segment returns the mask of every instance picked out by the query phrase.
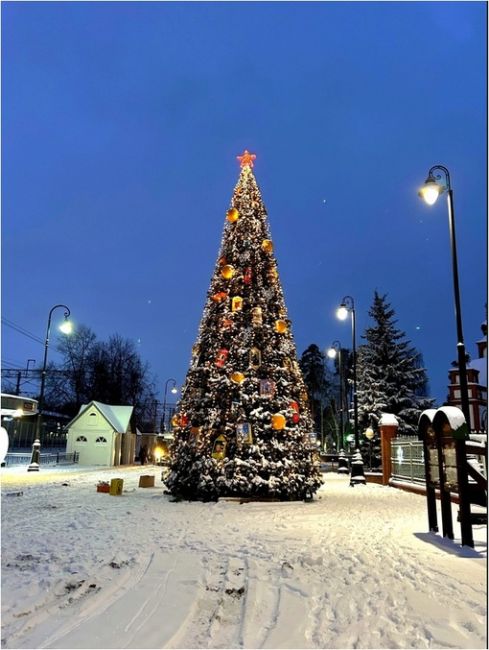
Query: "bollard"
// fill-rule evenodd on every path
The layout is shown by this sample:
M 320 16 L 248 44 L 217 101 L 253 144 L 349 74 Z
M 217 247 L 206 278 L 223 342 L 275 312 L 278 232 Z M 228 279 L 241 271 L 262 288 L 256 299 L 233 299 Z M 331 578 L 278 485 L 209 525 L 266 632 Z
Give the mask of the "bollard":
M 338 460 L 338 464 L 337 473 L 342 474 L 349 474 L 348 460 L 343 449 L 341 449 L 339 455 Z
M 351 467 L 350 486 L 354 486 L 360 484 L 366 485 L 366 481 L 363 470 L 363 461 L 360 450 L 357 448 L 352 458 Z
M 39 471 L 40 467 L 39 468 L 40 454 L 40 440 L 36 438 L 32 446 L 32 453 L 31 462 L 26 471 Z

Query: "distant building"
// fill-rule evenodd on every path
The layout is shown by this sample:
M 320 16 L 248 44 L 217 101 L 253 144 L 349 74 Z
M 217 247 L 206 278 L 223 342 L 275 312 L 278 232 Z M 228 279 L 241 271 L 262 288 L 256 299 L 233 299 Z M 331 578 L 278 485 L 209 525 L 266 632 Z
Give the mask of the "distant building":
M 80 465 L 91 465 L 114 466 L 124 464 L 132 464 L 135 458 L 136 438 L 136 430 L 132 425 L 133 407 L 108 405 L 92 400 L 89 404 L 81 406 L 79 414 L 67 425 L 67 453 L 78 452 Z
M 471 426 L 472 431 L 483 431 L 487 432 L 487 320 L 480 326 L 484 337 L 476 342 L 478 349 L 478 357 L 467 364 L 467 379 L 468 385 Z M 458 366 L 449 370 L 449 391 L 447 404 L 461 408 L 460 376 Z

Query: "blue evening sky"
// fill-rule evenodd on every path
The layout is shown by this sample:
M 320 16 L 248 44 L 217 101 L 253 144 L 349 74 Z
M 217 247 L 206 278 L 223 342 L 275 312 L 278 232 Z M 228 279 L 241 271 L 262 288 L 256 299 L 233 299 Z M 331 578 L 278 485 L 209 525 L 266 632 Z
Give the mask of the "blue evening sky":
M 401 328 L 424 356 L 433 395 L 440 403 L 446 398 L 447 372 L 457 353 L 446 199 L 429 208 L 416 195 L 432 164 L 449 167 L 454 191 L 464 330 L 467 350 L 474 357 L 486 304 L 486 142 L 486 6 L 485 2 L 217 2 L 188 3 L 130 2 L 2 2 L 2 311 L 3 317 L 43 339 L 50 307 L 66 302 L 76 322 L 90 326 L 101 340 L 116 332 L 135 341 L 156 375 L 160 400 L 166 378 L 184 380 L 218 250 L 226 213 L 239 172 L 236 156 L 246 148 L 257 154 L 255 172 L 268 212 L 283 287 L 299 355 L 312 341 L 325 348 L 335 339 L 351 345 L 351 328 L 335 318 L 335 307 L 347 293 L 355 298 L 359 336 L 370 322 L 367 314 L 375 289 L 389 295 Z M 43 345 L 3 326 L 2 367 L 25 367 L 28 357 L 42 365 Z M 57 359 L 53 344 L 48 358 Z

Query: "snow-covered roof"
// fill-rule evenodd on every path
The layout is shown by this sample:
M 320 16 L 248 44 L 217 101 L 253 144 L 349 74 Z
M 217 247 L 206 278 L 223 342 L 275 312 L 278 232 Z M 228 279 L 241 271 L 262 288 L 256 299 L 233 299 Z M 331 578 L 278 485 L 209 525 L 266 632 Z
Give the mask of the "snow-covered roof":
M 379 426 L 398 426 L 399 424 L 398 420 L 395 415 L 388 413 L 382 413 L 379 422 Z
M 92 400 L 89 404 L 82 405 L 78 414 L 67 426 L 70 427 L 89 407 L 94 406 L 104 417 L 114 429 L 117 433 L 127 433 L 130 421 L 133 410 L 133 406 L 109 405 Z
M 437 410 L 438 409 L 427 409 L 422 412 L 418 421 L 418 423 L 420 422 L 423 417 L 427 417 L 431 423 L 432 422 L 433 422 L 434 417 Z
M 438 407 L 436 414 L 443 413 L 449 421 L 450 426 L 453 431 L 455 431 L 461 427 L 466 422 L 465 417 L 461 409 L 453 406 L 444 406 L 439 408 Z

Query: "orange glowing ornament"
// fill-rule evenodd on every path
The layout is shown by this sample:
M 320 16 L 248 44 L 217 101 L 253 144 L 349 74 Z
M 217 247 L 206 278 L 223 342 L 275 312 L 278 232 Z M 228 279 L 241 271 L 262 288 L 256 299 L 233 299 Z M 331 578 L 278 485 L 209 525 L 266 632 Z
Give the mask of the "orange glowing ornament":
M 277 413 L 272 416 L 271 422 L 272 424 L 272 428 L 275 430 L 282 430 L 284 429 L 286 424 L 286 420 L 284 416 L 279 413 Z
M 211 299 L 215 302 L 219 303 L 223 301 L 227 298 L 228 295 L 227 292 L 219 292 L 211 296 Z
M 231 223 L 235 223 L 238 219 L 239 217 L 239 213 L 236 208 L 232 208 L 227 211 L 226 219 Z
M 272 241 L 268 239 L 264 239 L 261 245 L 262 250 L 267 253 L 272 253 L 273 251 L 273 245 Z
M 233 383 L 240 384 L 244 381 L 245 377 L 246 376 L 242 373 L 238 371 L 236 371 L 231 374 L 230 378 Z
M 278 333 L 285 333 L 287 330 L 287 324 L 284 320 L 280 319 L 279 319 L 275 321 L 275 331 Z
M 230 279 L 234 276 L 235 270 L 233 266 L 231 265 L 224 265 L 221 270 L 221 274 L 224 279 Z

